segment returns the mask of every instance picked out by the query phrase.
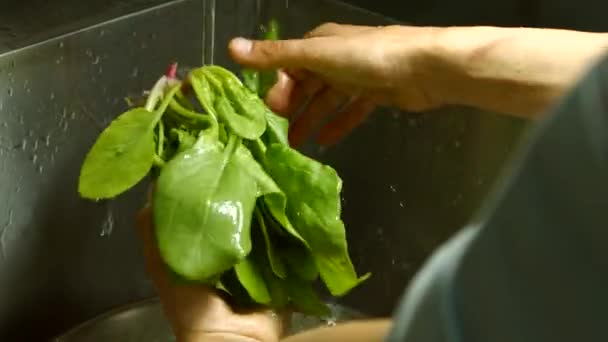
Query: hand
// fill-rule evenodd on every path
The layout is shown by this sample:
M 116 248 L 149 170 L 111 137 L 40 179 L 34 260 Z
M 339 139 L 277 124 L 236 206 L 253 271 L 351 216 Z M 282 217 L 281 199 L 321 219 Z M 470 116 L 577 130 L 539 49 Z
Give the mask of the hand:
M 273 110 L 289 116 L 308 102 L 307 108 L 296 118 L 291 117 L 292 122 L 290 140 L 293 145 L 299 145 L 322 123 L 339 108 L 343 108 L 339 114 L 323 127 L 318 138 L 318 144 L 333 144 L 359 124 L 378 105 L 392 105 L 409 111 L 422 111 L 439 106 L 442 102 L 430 93 L 423 70 L 424 56 L 435 29 L 431 28 L 395 26 L 377 27 L 324 24 L 306 34 L 304 39 L 276 41 L 253 41 L 237 38 L 230 42 L 229 51 L 234 60 L 243 65 L 258 69 L 281 69 L 279 80 L 266 99 Z
M 168 319 L 179 342 L 187 342 L 204 341 L 208 342 L 219 341 L 242 342 L 272 342 L 279 341 L 282 329 L 282 321 L 278 316 L 269 311 L 245 312 L 235 312 L 213 289 L 203 286 L 179 284 L 172 282 L 168 276 L 160 257 L 154 238 L 151 211 L 148 206 L 138 214 L 138 231 L 143 241 L 146 269 L 154 284 L 158 293 L 164 312 Z

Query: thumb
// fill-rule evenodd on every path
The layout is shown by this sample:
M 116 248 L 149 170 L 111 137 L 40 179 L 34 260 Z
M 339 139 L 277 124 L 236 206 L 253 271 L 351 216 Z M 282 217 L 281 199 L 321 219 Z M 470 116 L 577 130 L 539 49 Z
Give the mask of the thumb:
M 255 41 L 242 38 L 235 38 L 230 42 L 228 47 L 231 57 L 238 63 L 247 67 L 264 70 L 265 69 L 290 68 L 304 68 L 311 60 L 311 55 L 310 51 L 314 51 L 313 39 L 302 39 L 269 41 Z

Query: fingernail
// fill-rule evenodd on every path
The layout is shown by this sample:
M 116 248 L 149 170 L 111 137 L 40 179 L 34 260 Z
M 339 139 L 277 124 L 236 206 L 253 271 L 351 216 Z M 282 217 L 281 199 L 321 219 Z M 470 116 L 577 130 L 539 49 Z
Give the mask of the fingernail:
M 250 53 L 253 45 L 252 41 L 244 38 L 236 38 L 232 40 L 231 44 L 231 48 L 232 48 L 234 52 L 245 55 Z

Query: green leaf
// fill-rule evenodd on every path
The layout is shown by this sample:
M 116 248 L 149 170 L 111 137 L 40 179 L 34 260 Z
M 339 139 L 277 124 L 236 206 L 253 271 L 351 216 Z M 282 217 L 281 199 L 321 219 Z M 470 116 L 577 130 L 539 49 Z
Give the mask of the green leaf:
M 288 243 L 280 249 L 280 256 L 285 260 L 288 267 L 293 273 L 301 279 L 311 282 L 317 279 L 319 272 L 314 259 L 310 251 L 300 244 L 294 243 Z
M 344 225 L 341 219 L 340 195 L 342 183 L 335 170 L 303 155 L 287 146 L 278 144 L 274 144 L 268 147 L 266 155 L 266 170 L 288 199 L 286 212 L 289 219 L 298 232 L 308 244 L 322 279 L 332 294 L 336 296 L 343 295 L 366 279 L 369 275 L 358 278 L 349 256 Z
M 250 253 L 248 257 L 239 263 L 234 267 L 237 277 L 242 286 L 246 289 L 250 297 L 257 303 L 267 305 L 271 303 L 271 297 L 268 290 L 263 276 L 262 275 L 262 271 L 258 265 L 254 253 Z
M 302 280 L 296 276 L 290 274 L 285 281 L 285 287 L 296 310 L 302 313 L 315 316 L 326 316 L 330 314 L 330 311 L 326 304 L 319 298 L 309 281 Z
M 199 102 L 205 111 L 210 115 L 217 121 L 217 114 L 213 104 L 214 104 L 216 95 L 211 87 L 208 80 L 205 76 L 202 68 L 198 68 L 193 70 L 189 75 L 189 81 Z
M 285 118 L 275 114 L 269 109 L 266 110 L 267 129 L 262 137 L 266 145 L 270 145 L 276 143 L 285 145 L 289 145 L 288 139 L 288 135 L 289 121 Z
M 263 102 L 254 94 L 248 91 L 240 82 L 237 77 L 228 70 L 215 66 L 208 66 L 203 70 L 205 77 L 209 82 L 216 93 L 221 95 L 215 97 L 214 106 L 221 122 L 225 124 L 231 131 L 241 137 L 251 140 L 257 139 L 263 134 L 266 129 L 266 117 L 265 112 L 266 108 Z
M 264 169 L 254 158 L 249 150 L 242 145 L 237 149 L 236 156 L 243 168 L 255 181 L 258 187 L 257 196 L 263 196 L 264 202 L 269 212 L 285 231 L 305 245 L 307 246 L 306 242 L 298 232 L 292 225 L 286 214 L 287 199 L 285 195 Z
M 109 127 L 105 129 L 97 140 L 88 154 L 81 169 L 79 184 L 79 192 L 82 197 L 93 199 L 104 199 L 114 197 L 131 188 L 147 175 L 153 164 L 155 153 L 154 131 L 155 119 L 154 114 L 142 108 L 136 108 L 123 114 L 113 121 Z
M 165 95 L 161 105 L 154 113 L 142 108 L 133 109 L 119 116 L 103 131 L 87 155 L 81 168 L 78 191 L 82 197 L 96 200 L 112 198 L 126 191 L 135 185 L 147 175 L 153 164 L 156 154 L 155 147 L 154 130 L 171 100 L 179 88 L 179 85 L 174 85 Z
M 259 88 L 259 74 L 257 71 L 249 69 L 245 69 L 241 71 L 241 73 L 243 80 L 243 84 L 252 92 L 256 94 L 258 94 Z
M 179 129 L 172 129 L 170 133 L 177 142 L 177 148 L 176 152 L 179 153 L 185 152 L 193 147 L 196 141 L 196 139 L 193 135 L 186 131 Z
M 275 243 L 273 240 L 272 232 L 268 230 L 265 222 L 265 218 L 261 210 L 257 206 L 254 212 L 258 227 L 261 231 L 263 236 L 267 254 L 268 261 L 274 274 L 278 277 L 282 279 L 286 278 L 286 272 L 285 265 L 280 258 L 275 249 Z
M 240 144 L 233 135 L 225 148 L 217 139 L 217 136 L 202 134 L 193 148 L 176 156 L 163 168 L 159 177 L 153 202 L 153 211 L 156 235 L 160 253 L 166 264 L 178 274 L 187 279 L 209 282 L 244 259 L 251 250 L 250 224 L 258 190 L 255 180 L 250 176 L 235 157 L 235 152 Z

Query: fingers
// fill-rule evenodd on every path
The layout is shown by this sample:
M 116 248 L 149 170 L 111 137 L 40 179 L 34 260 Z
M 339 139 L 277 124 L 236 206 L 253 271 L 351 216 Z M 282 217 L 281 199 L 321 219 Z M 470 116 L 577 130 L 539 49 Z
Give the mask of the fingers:
M 339 116 L 331 121 L 323 127 L 317 139 L 317 143 L 323 145 L 331 145 L 336 143 L 364 121 L 367 116 L 373 111 L 376 106 L 375 104 L 367 99 L 359 98 L 347 105 Z
M 293 116 L 305 103 L 319 92 L 324 86 L 324 82 L 319 78 L 308 73 L 300 72 L 296 72 L 296 77 L 292 77 L 292 72 L 279 71 L 279 78 L 277 83 L 269 92 L 265 100 L 272 110 L 289 118 Z
M 355 34 L 367 31 L 376 27 L 370 26 L 366 26 L 352 25 L 332 23 L 326 23 L 319 26 L 305 34 L 306 38 L 316 37 L 320 37 L 336 35 L 344 35 Z
M 153 229 L 152 211 L 149 205 L 147 206 L 138 213 L 136 220 L 137 231 L 143 243 L 143 252 L 146 272 L 154 284 L 161 297 L 168 293 L 170 285 L 166 272 L 157 247 Z
M 278 71 L 278 78 L 276 84 L 269 90 L 265 100 L 268 105 L 274 112 L 285 115 L 289 113 L 290 101 L 291 98 L 296 86 L 296 81 L 283 71 Z
M 291 145 L 297 146 L 303 143 L 306 139 L 313 131 L 317 127 L 323 122 L 325 118 L 336 110 L 344 101 L 345 96 L 342 94 L 331 88 L 326 88 L 313 99 L 308 107 L 294 122 L 289 133 L 289 140 Z
M 254 41 L 243 38 L 235 38 L 229 44 L 229 52 L 232 58 L 238 63 L 248 67 L 264 70 L 281 68 L 286 67 L 301 67 L 311 63 L 314 55 L 318 48 L 317 39 L 304 39 L 269 41 Z

